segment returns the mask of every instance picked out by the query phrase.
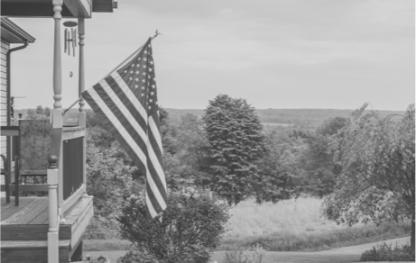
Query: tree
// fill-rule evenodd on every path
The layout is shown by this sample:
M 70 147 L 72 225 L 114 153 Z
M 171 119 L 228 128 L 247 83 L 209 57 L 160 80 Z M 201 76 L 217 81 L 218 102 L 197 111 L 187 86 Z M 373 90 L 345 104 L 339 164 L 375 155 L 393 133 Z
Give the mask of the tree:
M 303 180 L 303 191 L 321 197 L 331 193 L 334 190 L 336 178 L 340 171 L 339 165 L 334 160 L 334 151 L 332 148 L 332 144 L 338 140 L 339 140 L 340 132 L 347 123 L 347 118 L 336 117 L 327 120 L 317 129 L 315 133 L 310 133 L 303 136 L 306 146 L 301 155 L 299 163 Z
M 326 199 L 327 209 L 327 215 L 331 218 L 352 224 L 361 221 L 373 221 L 377 223 L 388 220 L 412 219 L 412 247 L 414 247 L 415 189 L 415 167 L 414 150 L 415 114 L 414 105 L 409 106 L 405 114 L 398 121 L 395 115 L 382 118 L 375 113 L 365 111 L 366 104 L 360 109 L 354 112 L 348 124 L 342 130 L 342 135 L 336 147 L 337 151 L 336 158 L 341 167 L 341 172 L 336 181 L 336 191 Z
M 165 155 L 165 165 L 167 176 L 169 179 L 169 187 L 179 190 L 179 188 L 183 188 L 189 186 L 193 187 L 198 186 L 204 189 L 207 188 L 207 182 L 206 180 L 208 176 L 205 169 L 207 157 L 206 155 L 207 141 L 202 127 L 203 125 L 202 121 L 196 116 L 192 114 L 185 114 L 180 120 L 179 124 L 171 124 L 169 127 L 170 130 L 174 130 L 174 132 L 169 132 L 170 142 L 173 150 Z
M 259 170 L 259 180 L 256 186 L 256 198 L 257 202 L 270 201 L 275 202 L 290 198 L 298 193 L 299 178 L 297 176 L 298 172 L 297 168 L 299 152 L 299 142 L 295 139 L 291 137 L 286 133 L 281 134 L 274 130 L 266 134 L 265 139 L 265 152 L 258 164 Z
M 243 99 L 234 99 L 226 95 L 220 95 L 213 99 L 209 104 L 203 117 L 205 131 L 207 136 L 209 161 L 207 169 L 210 176 L 207 179 L 210 188 L 221 197 L 226 199 L 230 204 L 236 204 L 250 195 L 254 195 L 256 186 L 259 179 L 258 163 L 265 151 L 264 137 L 262 133 L 262 126 L 252 107 Z

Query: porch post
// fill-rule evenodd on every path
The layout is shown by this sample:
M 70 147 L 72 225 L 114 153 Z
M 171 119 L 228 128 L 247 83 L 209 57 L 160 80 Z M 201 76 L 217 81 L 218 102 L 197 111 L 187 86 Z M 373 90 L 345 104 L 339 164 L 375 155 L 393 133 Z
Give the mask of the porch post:
M 86 113 L 84 110 L 85 102 L 82 97 L 82 93 L 85 89 L 85 71 L 84 56 L 85 34 L 85 19 L 81 16 L 78 20 L 79 44 L 79 102 L 79 125 L 86 129 Z M 83 158 L 82 165 L 83 181 L 82 183 L 85 187 L 86 190 L 86 133 L 82 139 L 82 152 Z
M 84 43 L 85 37 L 85 22 L 84 18 L 78 18 L 78 22 L 79 42 L 79 99 L 80 97 L 79 104 L 79 111 L 82 112 L 84 108 L 85 102 L 81 95 L 81 94 L 85 89 L 85 76 L 84 55 L 84 47 L 85 41 Z
M 57 129 L 62 129 L 63 124 L 62 109 L 62 64 L 61 55 L 62 51 L 61 46 L 61 27 L 62 13 L 61 15 L 63 0 L 52 0 L 53 7 L 54 31 L 54 43 L 53 66 L 53 91 L 54 93 L 53 98 L 54 100 L 53 109 L 51 112 L 51 116 L 52 128 Z M 54 145 L 51 147 L 53 148 L 57 147 L 59 149 L 58 162 L 57 164 L 58 168 L 58 194 L 59 208 L 63 201 L 63 189 L 62 166 L 63 160 L 62 147 L 62 142 L 60 139 L 52 142 Z
M 48 190 L 48 194 L 49 204 L 48 202 L 49 218 L 48 216 L 49 225 L 47 237 L 48 237 L 47 242 L 48 259 L 48 263 L 52 263 L 59 262 L 59 228 L 58 205 L 58 171 L 57 162 L 58 160 L 56 156 L 50 155 L 48 162 L 47 176 Z
M 62 15 L 61 15 L 63 0 L 53 0 L 54 24 L 54 46 L 53 69 L 53 81 L 54 97 L 53 95 L 54 101 L 54 109 L 62 109 L 62 102 L 61 104 L 62 97 L 62 73 L 61 50 L 61 23 Z

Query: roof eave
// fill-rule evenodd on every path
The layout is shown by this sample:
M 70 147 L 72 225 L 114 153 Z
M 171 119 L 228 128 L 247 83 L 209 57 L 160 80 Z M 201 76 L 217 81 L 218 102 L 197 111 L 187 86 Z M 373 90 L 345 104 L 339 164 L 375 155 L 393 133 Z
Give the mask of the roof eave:
M 9 39 L 10 41 L 8 42 L 13 43 L 33 43 L 35 40 L 35 38 L 16 24 L 12 21 L 6 17 L 1 17 L 1 27 L 2 39 L 6 37 L 9 33 L 15 37 L 13 39 Z

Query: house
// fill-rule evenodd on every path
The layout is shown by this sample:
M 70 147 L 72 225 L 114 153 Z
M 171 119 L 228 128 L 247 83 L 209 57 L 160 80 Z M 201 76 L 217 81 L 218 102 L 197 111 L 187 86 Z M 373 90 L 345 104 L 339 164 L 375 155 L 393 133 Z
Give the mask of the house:
M 70 262 L 82 260 L 82 237 L 93 214 L 92 197 L 86 193 L 86 119 L 83 99 L 79 100 L 77 119 L 69 124 L 63 119 L 62 98 L 62 58 L 66 44 L 62 38 L 64 27 L 63 22 L 68 18 L 77 29 L 77 41 L 78 77 L 78 87 L 73 87 L 81 93 L 85 88 L 84 48 L 85 44 L 85 19 L 93 18 L 93 12 L 112 12 L 116 5 L 112 0 L 1 0 L 1 120 L 1 147 L 3 180 L 1 189 L 3 194 L 1 200 L 1 262 Z M 12 21 L 9 17 L 49 19 L 55 28 L 51 33 L 54 37 L 53 62 L 50 66 L 53 70 L 53 88 L 50 93 L 51 101 L 50 119 L 15 122 L 12 118 L 12 105 L 11 93 L 13 86 L 10 74 L 11 53 L 31 45 L 36 45 L 35 38 Z

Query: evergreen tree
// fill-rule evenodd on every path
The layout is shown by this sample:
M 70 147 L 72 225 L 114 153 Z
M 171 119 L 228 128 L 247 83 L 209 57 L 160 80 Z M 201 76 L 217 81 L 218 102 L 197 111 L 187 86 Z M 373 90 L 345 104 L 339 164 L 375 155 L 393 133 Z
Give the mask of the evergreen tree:
M 221 197 L 227 200 L 229 204 L 236 204 L 247 197 L 255 194 L 255 189 L 259 181 L 259 175 L 258 162 L 263 156 L 265 149 L 264 137 L 262 134 L 262 126 L 252 107 L 243 99 L 234 99 L 226 95 L 220 95 L 210 102 L 203 118 L 208 144 L 208 161 L 207 168 L 210 175 L 208 182 L 210 188 Z

